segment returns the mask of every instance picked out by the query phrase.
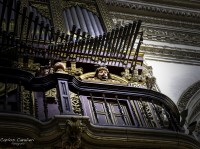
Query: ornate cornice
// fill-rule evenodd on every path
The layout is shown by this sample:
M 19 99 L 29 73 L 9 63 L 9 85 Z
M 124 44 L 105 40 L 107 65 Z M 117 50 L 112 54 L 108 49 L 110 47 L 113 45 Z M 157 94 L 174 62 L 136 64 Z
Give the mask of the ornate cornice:
M 175 48 L 176 47 L 159 46 L 144 44 L 141 47 L 140 51 L 145 53 L 145 58 L 148 59 L 163 61 L 178 63 L 186 64 L 199 65 L 200 65 L 200 51 L 196 50 L 187 49 Z
M 168 28 L 172 26 L 177 27 L 193 29 L 198 29 L 200 25 L 200 23 L 189 22 L 178 20 L 173 20 L 165 18 L 161 18 L 148 16 L 141 15 L 129 14 L 121 12 L 110 11 L 110 14 L 114 22 L 115 21 L 120 21 L 125 23 L 130 22 L 134 21 L 132 20 L 138 21 L 136 20 L 141 20 L 143 21 L 142 26 L 150 26 L 146 24 L 153 24 L 159 26 L 161 26 L 162 25 L 167 27 L 168 25 Z
M 189 23 L 183 22 L 172 21 L 172 23 L 170 20 L 162 19 L 147 17 L 143 18 L 142 16 L 130 15 L 129 15 L 122 13 L 116 13 L 112 12 L 112 16 L 114 23 L 115 21 L 115 26 L 124 25 L 130 23 L 134 20 L 140 19 L 143 20 L 143 25 L 142 23 L 141 29 L 144 33 L 143 38 L 147 40 L 160 41 L 164 42 L 175 43 L 183 44 L 198 46 L 196 45 L 200 45 L 200 29 L 199 31 L 200 24 Z
M 140 2 L 136 1 L 132 1 L 126 0 L 127 1 L 117 0 L 105 0 L 105 1 L 107 5 L 120 7 L 132 9 L 141 10 L 152 12 L 165 14 L 177 16 L 188 17 L 196 18 L 200 18 L 200 10 L 196 9 L 189 9 L 189 10 L 186 8 L 175 7 L 171 6 L 158 4 L 154 3 Z
M 186 107 L 191 98 L 194 94 L 200 90 L 200 81 L 199 81 L 195 83 L 191 86 L 183 93 L 178 101 L 177 105 L 180 111 L 183 111 Z

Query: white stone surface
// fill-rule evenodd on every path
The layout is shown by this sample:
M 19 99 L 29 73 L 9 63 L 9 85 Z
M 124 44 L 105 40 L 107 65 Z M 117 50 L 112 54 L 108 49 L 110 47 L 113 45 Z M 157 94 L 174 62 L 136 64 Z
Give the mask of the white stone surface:
M 157 83 L 162 93 L 166 95 L 173 100 L 176 105 L 177 103 L 177 102 L 183 92 L 190 86 L 199 80 L 200 80 L 200 66 L 190 65 L 180 64 L 176 63 L 162 62 L 160 61 L 146 60 L 146 62 L 148 65 L 153 67 L 153 74 L 156 78 L 157 79 Z

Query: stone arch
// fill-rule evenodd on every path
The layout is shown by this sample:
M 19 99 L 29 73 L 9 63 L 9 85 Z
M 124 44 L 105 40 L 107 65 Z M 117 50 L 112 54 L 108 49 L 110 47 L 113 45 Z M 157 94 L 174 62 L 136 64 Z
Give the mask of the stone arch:
M 194 95 L 199 91 L 200 91 L 200 80 L 196 82 L 190 86 L 183 92 L 178 101 L 177 104 L 179 110 L 182 111 L 186 108 L 189 101 L 192 100 Z

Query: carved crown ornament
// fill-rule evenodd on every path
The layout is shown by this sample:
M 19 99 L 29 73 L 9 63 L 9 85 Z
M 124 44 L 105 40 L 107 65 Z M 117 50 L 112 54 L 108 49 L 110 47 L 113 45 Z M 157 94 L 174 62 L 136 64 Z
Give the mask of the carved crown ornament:
M 106 4 L 108 5 L 122 7 L 131 9 L 142 10 L 149 11 L 153 12 L 166 14 L 180 16 L 188 17 L 199 18 L 200 16 L 200 11 L 195 9 L 191 9 L 189 10 L 185 8 L 181 8 L 177 7 L 167 6 L 155 4 L 141 2 L 135 1 L 128 1 L 110 0 L 105 0 Z

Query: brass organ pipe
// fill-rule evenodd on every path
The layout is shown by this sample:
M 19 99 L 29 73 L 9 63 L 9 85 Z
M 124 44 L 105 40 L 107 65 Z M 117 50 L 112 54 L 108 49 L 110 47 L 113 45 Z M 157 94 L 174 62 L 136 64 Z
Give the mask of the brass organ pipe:
M 94 33 L 95 31 L 95 36 L 99 36 L 100 34 L 97 26 L 95 21 L 94 16 L 92 12 L 88 12 L 89 17 L 91 21 L 91 23 L 93 27 Z
M 88 31 L 84 17 L 82 12 L 79 6 L 75 6 L 77 7 L 75 8 L 78 15 L 77 14 L 79 21 L 82 31 L 88 33 Z
M 85 19 L 88 30 L 89 33 L 93 38 L 95 35 L 90 19 L 88 15 L 88 11 L 87 13 L 86 9 L 82 9 L 83 15 Z

